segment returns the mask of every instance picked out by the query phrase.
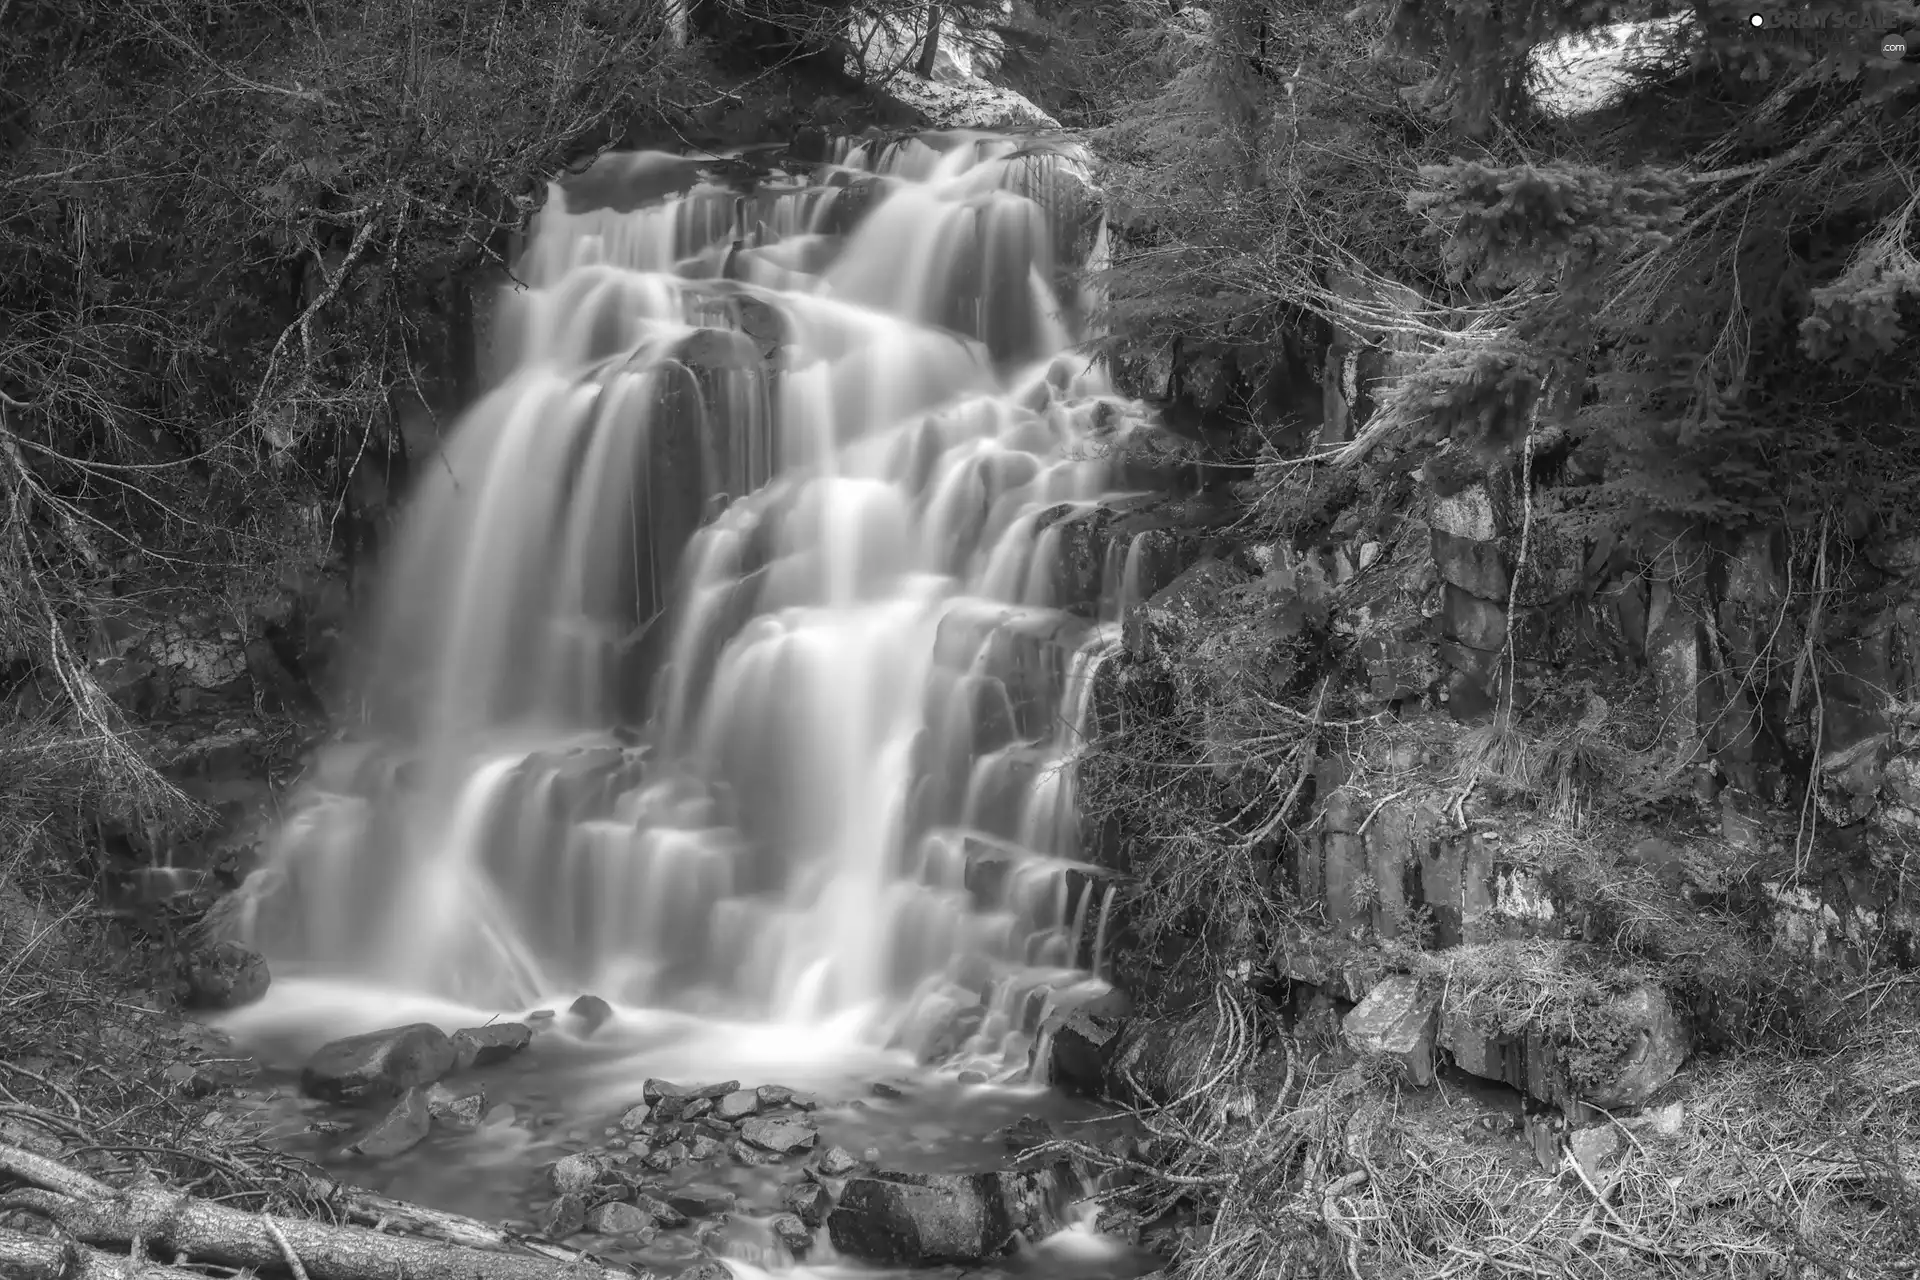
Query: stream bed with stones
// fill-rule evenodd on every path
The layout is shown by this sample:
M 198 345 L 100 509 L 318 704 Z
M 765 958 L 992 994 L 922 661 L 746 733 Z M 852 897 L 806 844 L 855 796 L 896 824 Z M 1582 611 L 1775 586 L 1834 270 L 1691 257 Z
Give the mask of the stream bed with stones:
M 884 1054 L 791 1068 L 780 1078 L 693 1070 L 703 1038 L 613 1015 L 602 1020 L 569 1011 L 445 1033 L 429 1022 L 408 1023 L 329 1041 L 232 1028 L 263 1065 L 246 1097 L 277 1147 L 318 1164 L 341 1183 L 503 1226 L 650 1272 L 706 1280 L 780 1273 L 807 1276 L 1021 1275 L 1126 1280 L 1159 1267 L 1155 1254 L 1095 1232 L 1097 1204 L 1062 1141 L 1123 1148 L 1138 1141 L 1128 1122 L 1047 1089 L 916 1069 L 909 1056 Z

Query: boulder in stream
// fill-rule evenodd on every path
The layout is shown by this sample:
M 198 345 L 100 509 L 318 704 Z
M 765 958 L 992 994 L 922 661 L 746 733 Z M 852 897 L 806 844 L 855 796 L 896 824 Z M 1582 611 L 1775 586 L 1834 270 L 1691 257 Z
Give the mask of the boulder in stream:
M 437 1027 L 423 1022 L 366 1033 L 330 1042 L 315 1053 L 303 1069 L 300 1086 L 306 1095 L 333 1103 L 373 1101 L 402 1094 L 410 1089 L 434 1083 L 451 1071 L 457 1054 L 449 1038 Z
M 1058 1228 L 1070 1175 L 1063 1166 L 1040 1170 L 931 1174 L 887 1171 L 849 1180 L 827 1222 L 831 1242 L 839 1252 L 884 1265 L 911 1266 L 973 1263 L 1005 1254 L 1021 1236 L 1037 1239 Z
M 817 1140 L 818 1135 L 812 1124 L 799 1118 L 787 1117 L 754 1117 L 741 1125 L 741 1136 L 751 1145 L 770 1152 L 783 1155 L 812 1148 Z
M 597 996 L 589 994 L 578 997 L 566 1011 L 578 1026 L 582 1035 L 590 1035 L 613 1017 L 613 1010 L 607 1001 Z
M 857 1157 L 843 1147 L 837 1145 L 827 1149 L 819 1154 L 813 1164 L 814 1170 L 822 1176 L 832 1178 L 842 1177 L 851 1173 L 859 1167 L 860 1163 Z
M 456 1053 L 455 1070 L 462 1071 L 474 1067 L 487 1067 L 503 1062 L 526 1047 L 532 1039 L 532 1029 L 523 1023 L 503 1022 L 458 1030 L 450 1037 Z

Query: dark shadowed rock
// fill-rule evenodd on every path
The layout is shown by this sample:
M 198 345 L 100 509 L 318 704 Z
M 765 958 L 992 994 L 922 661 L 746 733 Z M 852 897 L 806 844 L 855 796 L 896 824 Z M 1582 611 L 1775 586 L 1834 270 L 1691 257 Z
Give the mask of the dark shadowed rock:
M 715 1261 L 703 1261 L 680 1273 L 678 1280 L 735 1280 L 734 1273 L 723 1264 Z
M 425 1139 L 430 1129 L 432 1116 L 425 1089 L 413 1088 L 404 1093 L 385 1115 L 366 1130 L 347 1147 L 352 1154 L 378 1159 L 393 1158 L 411 1149 Z
M 613 1017 L 613 1011 L 608 1002 L 597 996 L 589 994 L 578 997 L 568 1008 L 568 1014 L 577 1024 L 582 1034 L 590 1035 Z
M 1020 1236 L 1037 1239 L 1058 1227 L 1065 1183 L 1062 1168 L 1035 1171 L 938 1174 L 886 1172 L 850 1180 L 828 1219 L 829 1235 L 836 1250 L 881 1264 L 914 1266 L 977 1262 L 1006 1253 Z
M 1099 1017 L 1079 1009 L 1070 1009 L 1057 1012 L 1045 1021 L 1030 1053 L 1030 1064 L 1034 1076 L 1068 1093 L 1086 1097 L 1100 1097 L 1104 1094 L 1109 1057 L 1117 1047 L 1117 1038 L 1123 1023 L 1119 1019 Z
M 256 952 L 236 942 L 222 941 L 195 950 L 186 960 L 184 973 L 188 1007 L 211 1010 L 227 1010 L 253 1003 L 263 997 L 270 986 L 271 979 L 266 960 Z
M 532 1029 L 522 1023 L 506 1022 L 458 1030 L 450 1037 L 456 1053 L 455 1070 L 498 1065 L 529 1045 L 532 1037 Z
M 817 1140 L 817 1132 L 808 1121 L 792 1117 L 754 1117 L 741 1125 L 741 1135 L 750 1145 L 778 1154 L 786 1154 L 811 1148 Z
M 396 1096 L 412 1088 L 431 1084 L 446 1075 L 455 1064 L 456 1052 L 450 1040 L 439 1028 L 423 1022 L 336 1040 L 318 1050 L 302 1070 L 301 1091 L 312 1097 L 331 1102 L 361 1102 Z

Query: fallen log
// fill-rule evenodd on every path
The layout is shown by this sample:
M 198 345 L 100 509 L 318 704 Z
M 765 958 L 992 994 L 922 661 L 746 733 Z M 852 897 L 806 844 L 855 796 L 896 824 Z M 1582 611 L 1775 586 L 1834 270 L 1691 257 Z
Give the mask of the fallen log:
M 60 1237 L 36 1235 L 0 1227 L 0 1280 L 208 1280 L 201 1274 L 140 1259 L 101 1252 Z
M 326 1207 L 350 1222 L 378 1229 L 383 1233 L 394 1230 L 472 1248 L 503 1252 L 526 1251 L 555 1261 L 597 1264 L 578 1250 L 527 1236 L 483 1221 L 403 1201 L 311 1174 L 298 1180 L 291 1189 L 299 1196 Z
M 560 1258 L 532 1252 L 498 1252 L 469 1245 L 386 1234 L 360 1225 L 338 1225 L 240 1210 L 150 1185 L 117 1190 L 46 1158 L 0 1143 L 0 1171 L 52 1192 L 34 1197 L 32 1208 L 82 1245 L 129 1250 L 137 1245 L 179 1259 L 224 1267 L 293 1272 L 299 1280 L 635 1280 L 644 1274 L 606 1265 L 566 1249 Z M 473 1222 L 445 1214 L 446 1221 Z M 63 1280 L 78 1280 L 62 1271 Z

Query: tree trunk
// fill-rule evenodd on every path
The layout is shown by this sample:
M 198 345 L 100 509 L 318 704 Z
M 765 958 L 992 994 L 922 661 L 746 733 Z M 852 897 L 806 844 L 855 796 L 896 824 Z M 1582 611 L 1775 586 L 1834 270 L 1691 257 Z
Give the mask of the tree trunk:
M 918 76 L 932 80 L 939 49 L 940 31 L 943 19 L 942 5 L 936 2 L 928 5 L 926 32 L 920 51 L 916 69 Z
M 19 1149 L 0 1145 L 0 1170 L 48 1189 L 13 1192 L 6 1201 L 48 1219 L 79 1244 L 125 1250 L 152 1250 L 201 1263 L 254 1270 L 294 1270 L 306 1280 L 632 1280 L 632 1273 L 605 1267 L 571 1251 L 501 1235 L 501 1243 L 542 1252 L 505 1252 L 386 1234 L 368 1228 L 257 1214 L 147 1186 L 115 1192 L 85 1175 Z M 51 1256 L 7 1236 L 0 1239 L 0 1277 L 10 1280 L 158 1280 L 165 1271 L 136 1258 L 92 1260 L 84 1253 L 68 1254 L 57 1272 L 47 1273 Z M 408 1216 L 443 1233 L 478 1241 L 486 1229 L 468 1220 L 418 1209 Z
M 207 1280 L 200 1274 L 151 1262 L 103 1253 L 55 1236 L 36 1235 L 0 1227 L 0 1276 L 10 1280 Z
M 398 1231 L 471 1248 L 495 1251 L 524 1250 L 557 1262 L 593 1264 L 579 1251 L 545 1241 L 529 1239 L 482 1221 L 421 1206 L 313 1175 L 300 1180 L 298 1190 L 352 1222 L 367 1226 L 382 1225 L 389 1231 Z

